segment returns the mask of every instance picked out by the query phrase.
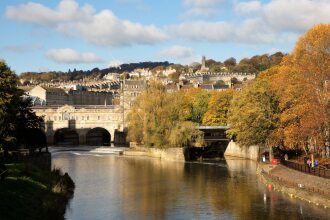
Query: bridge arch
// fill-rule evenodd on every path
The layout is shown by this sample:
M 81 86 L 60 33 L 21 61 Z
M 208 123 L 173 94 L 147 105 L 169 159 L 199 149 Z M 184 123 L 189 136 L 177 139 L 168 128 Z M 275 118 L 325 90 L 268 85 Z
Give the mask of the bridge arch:
M 78 132 L 74 129 L 66 128 L 63 128 L 56 130 L 54 136 L 54 144 L 57 145 L 79 145 L 79 137 Z
M 106 129 L 101 127 L 97 127 L 92 129 L 91 129 L 87 132 L 86 137 L 86 143 L 87 145 L 104 146 L 110 146 L 111 140 L 111 136 L 110 132 Z

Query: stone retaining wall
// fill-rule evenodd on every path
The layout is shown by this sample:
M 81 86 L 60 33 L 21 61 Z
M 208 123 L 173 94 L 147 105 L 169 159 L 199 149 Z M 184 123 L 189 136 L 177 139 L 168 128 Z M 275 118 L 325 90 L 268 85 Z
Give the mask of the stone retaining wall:
M 164 148 L 166 149 L 152 148 L 144 147 L 140 145 L 136 145 L 135 143 L 130 143 L 130 150 L 126 151 L 124 151 L 124 155 L 131 156 L 145 156 L 162 159 L 164 160 L 177 161 L 185 161 L 184 150 L 184 148 Z
M 257 161 L 259 157 L 259 146 L 248 146 L 250 147 L 241 146 L 237 143 L 231 140 L 229 143 L 227 148 L 224 154 L 226 156 L 239 157 L 253 160 Z

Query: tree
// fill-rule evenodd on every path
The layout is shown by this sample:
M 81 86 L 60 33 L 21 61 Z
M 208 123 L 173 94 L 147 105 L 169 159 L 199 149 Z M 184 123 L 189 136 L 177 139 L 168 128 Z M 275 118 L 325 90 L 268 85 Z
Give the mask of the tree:
M 190 89 L 185 92 L 184 95 L 186 102 L 187 102 L 189 111 L 188 116 L 188 120 L 189 120 L 196 123 L 201 124 L 204 115 L 208 109 L 208 104 L 210 96 L 210 94 L 208 91 L 197 88 L 193 88 L 195 89 Z
M 174 72 L 176 73 L 171 73 L 169 76 L 169 78 L 172 82 L 177 83 L 179 82 L 180 73 L 178 72 Z
M 129 122 L 128 127 L 128 136 L 129 140 L 144 144 L 147 146 L 152 146 L 161 148 L 173 146 L 174 147 L 191 145 L 196 142 L 200 142 L 200 133 L 199 133 L 195 123 L 190 121 L 193 116 L 193 104 L 194 98 L 203 90 L 193 90 L 193 92 L 188 93 L 184 92 L 168 93 L 165 90 L 164 86 L 156 82 L 151 82 L 147 90 L 140 95 L 136 100 L 130 113 L 128 119 Z M 178 139 L 177 137 L 181 137 L 183 139 Z
M 304 34 L 298 41 L 292 53 L 284 59 L 273 81 L 274 87 L 280 95 L 281 121 L 281 125 L 278 133 L 281 134 L 286 146 L 292 148 L 301 147 L 306 153 L 311 149 L 319 150 L 316 148 L 320 146 L 325 146 L 325 143 L 329 141 L 329 123 L 330 119 L 329 112 L 329 91 L 326 87 L 326 83 L 330 78 L 330 24 L 322 24 L 315 26 Z
M 179 123 L 171 130 L 169 141 L 170 145 L 176 147 L 189 147 L 195 145 L 199 147 L 204 145 L 203 138 L 203 132 L 197 129 L 196 128 L 196 124 L 192 122 L 188 121 L 184 121 Z
M 228 59 L 224 61 L 224 65 L 227 67 L 232 67 L 236 66 L 237 63 L 235 58 L 231 57 L 232 58 L 228 58 Z
M 213 92 L 210 98 L 208 105 L 209 106 L 207 111 L 204 115 L 203 120 L 203 124 L 206 125 L 227 125 L 227 118 L 228 112 L 230 105 L 230 103 L 233 97 L 234 91 L 234 90 L 229 89 L 231 90 L 227 90 L 219 92 Z
M 12 144 L 15 140 L 15 136 L 13 135 L 15 127 L 13 123 L 14 117 L 13 112 L 15 112 L 15 105 L 21 94 L 16 86 L 17 79 L 16 75 L 12 72 L 5 62 L 0 60 L 0 147 L 4 148 Z
M 43 118 L 38 116 L 31 109 L 32 106 L 31 99 L 29 98 L 22 99 L 20 96 L 18 103 L 14 121 L 15 125 L 15 137 L 17 137 L 17 144 L 22 145 L 28 148 L 32 149 L 39 148 L 39 152 L 43 147 L 47 147 L 46 141 L 46 137 L 42 130 L 43 124 Z
M 243 90 L 235 94 L 229 110 L 228 121 L 230 128 L 227 132 L 229 136 L 236 139 L 242 146 L 261 145 L 271 148 L 273 146 L 272 137 L 274 131 L 278 125 L 278 99 L 275 93 L 271 89 L 269 82 L 262 78 L 258 78 L 254 82 L 243 88 Z
M 9 68 L 4 61 L 0 61 L 0 147 L 5 149 L 7 152 L 10 147 L 18 146 L 20 144 L 24 144 L 24 137 L 27 133 L 26 134 L 27 129 L 34 128 L 40 128 L 42 124 L 42 118 L 38 117 L 32 112 L 31 107 L 31 103 L 29 99 L 22 99 L 23 91 L 19 90 L 16 85 L 17 79 L 16 75 Z

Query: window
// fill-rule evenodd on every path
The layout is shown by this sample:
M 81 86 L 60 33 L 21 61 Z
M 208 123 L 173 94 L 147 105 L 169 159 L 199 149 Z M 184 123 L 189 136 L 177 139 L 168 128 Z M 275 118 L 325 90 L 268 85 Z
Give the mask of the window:
M 100 120 L 100 116 L 98 116 L 98 120 Z

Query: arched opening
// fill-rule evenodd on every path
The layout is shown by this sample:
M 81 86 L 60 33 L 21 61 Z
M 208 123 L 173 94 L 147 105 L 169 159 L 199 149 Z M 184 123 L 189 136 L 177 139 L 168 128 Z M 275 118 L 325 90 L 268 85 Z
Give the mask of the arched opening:
M 86 143 L 87 145 L 100 146 L 110 146 L 111 139 L 111 135 L 110 134 L 106 129 L 102 128 L 95 128 L 88 131 L 86 137 Z
M 56 130 L 54 137 L 54 144 L 57 145 L 78 145 L 79 143 L 79 136 L 76 130 L 71 129 L 67 128 L 63 128 L 63 129 Z

